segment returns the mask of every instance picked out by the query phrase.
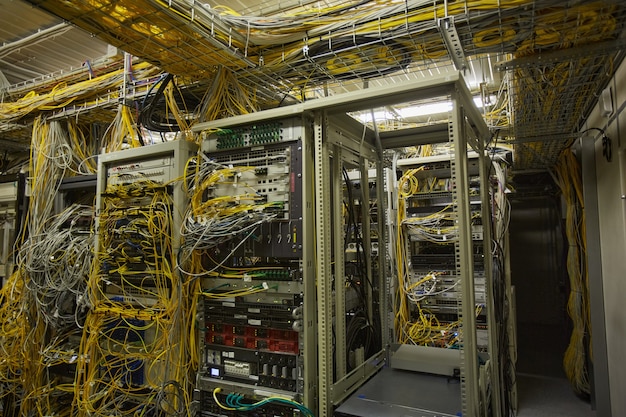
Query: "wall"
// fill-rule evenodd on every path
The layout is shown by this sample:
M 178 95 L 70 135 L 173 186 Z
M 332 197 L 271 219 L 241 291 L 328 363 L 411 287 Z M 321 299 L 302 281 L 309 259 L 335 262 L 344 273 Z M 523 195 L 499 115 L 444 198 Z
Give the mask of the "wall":
M 608 118 L 601 116 L 598 105 L 593 111 L 583 128 L 603 128 L 612 142 L 612 162 L 608 162 L 602 154 L 602 145 L 598 131 L 588 132 L 596 138 L 596 170 L 599 220 L 605 315 L 607 351 L 612 416 L 626 416 L 626 362 L 623 357 L 626 350 L 626 313 L 624 307 L 626 292 L 626 200 L 621 197 L 626 194 L 626 112 L 620 107 L 626 107 L 626 62 L 623 62 L 609 84 L 613 91 L 614 116 Z

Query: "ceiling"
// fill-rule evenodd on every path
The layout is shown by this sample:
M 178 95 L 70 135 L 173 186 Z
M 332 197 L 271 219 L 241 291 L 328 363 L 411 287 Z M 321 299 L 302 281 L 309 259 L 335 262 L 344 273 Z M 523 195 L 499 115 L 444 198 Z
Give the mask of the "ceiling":
M 488 123 L 501 139 L 518 145 L 517 168 L 526 169 L 550 167 L 562 148 L 575 138 L 583 118 L 595 102 L 595 95 L 607 82 L 623 55 L 626 8 L 618 1 L 486 0 L 443 1 L 421 0 L 334 0 L 318 1 L 294 0 L 231 0 L 226 7 L 215 1 L 167 0 L 46 0 L 14 1 L 0 0 L 3 11 L 0 28 L 0 68 L 11 85 L 12 100 L 32 89 L 55 85 L 45 79 L 48 74 L 88 78 L 98 74 L 98 65 L 110 71 L 123 65 L 119 54 L 109 44 L 199 85 L 210 85 L 221 67 L 234 75 L 238 83 L 255 98 L 258 107 L 270 107 L 287 102 L 352 91 L 374 85 L 388 85 L 462 68 L 470 89 L 479 96 L 495 98 L 485 115 Z M 8 126 L 0 120 L 0 147 L 28 131 L 28 116 Z M 394 120 L 399 124 L 416 120 Z M 431 117 L 417 123 L 431 123 Z
M 92 61 L 105 55 L 109 52 L 107 43 L 68 23 L 63 20 L 25 2 L 16 0 L 0 0 L 0 8 L 2 12 L 0 31 L 0 70 L 11 85 L 27 82 L 37 79 L 42 79 L 56 73 L 72 70 L 76 68 L 86 67 L 88 61 Z

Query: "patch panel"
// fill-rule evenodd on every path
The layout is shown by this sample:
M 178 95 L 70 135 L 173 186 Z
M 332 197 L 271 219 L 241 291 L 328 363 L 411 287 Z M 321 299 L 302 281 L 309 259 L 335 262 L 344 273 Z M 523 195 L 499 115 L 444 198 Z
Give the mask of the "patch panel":
M 268 121 L 250 125 L 221 129 L 211 134 L 205 139 L 206 151 L 218 151 L 238 148 L 253 147 L 275 143 L 302 139 L 304 134 L 304 130 L 300 119 L 293 118 L 276 121 Z
M 291 331 L 294 327 L 294 322 L 299 319 L 298 315 L 301 310 L 296 298 L 294 303 L 289 304 L 285 303 L 279 304 L 253 303 L 247 302 L 243 300 L 231 301 L 225 301 L 205 300 L 204 305 L 205 317 L 206 323 L 233 325 L 236 327 L 253 326 L 248 328 L 252 329 L 256 332 L 278 331 Z
M 128 285 L 124 286 L 120 285 L 114 285 L 110 283 L 105 291 L 106 296 L 113 302 L 125 304 L 137 307 L 138 308 L 155 308 L 159 302 L 159 289 L 147 285 L 137 286 L 132 286 Z
M 201 281 L 205 296 L 200 306 L 202 320 L 200 380 L 207 379 L 215 383 L 222 381 L 245 390 L 260 387 L 285 396 L 302 397 L 305 389 L 304 376 L 305 355 L 316 351 L 313 346 L 304 349 L 303 312 L 305 301 L 305 278 L 303 262 L 303 163 L 302 140 L 305 129 L 301 120 L 286 120 L 225 129 L 211 134 L 203 143 L 203 155 L 196 171 L 203 174 L 191 187 L 196 191 L 191 201 L 196 201 L 194 216 L 200 227 L 211 223 L 248 225 L 249 221 L 240 220 L 238 208 L 244 206 L 247 213 L 256 213 L 259 222 L 242 234 L 237 227 L 228 228 L 228 234 L 237 238 L 224 238 L 217 232 L 208 249 L 194 253 L 194 262 L 210 274 Z M 279 415 L 294 415 L 293 409 L 286 407 Z M 212 233 L 213 229 L 208 232 L 193 234 L 200 239 Z
M 409 247 L 412 252 L 410 259 L 412 270 L 425 272 L 434 271 L 450 273 L 455 270 L 455 258 L 452 246 L 446 245 L 432 244 L 421 242 L 417 242 L 410 240 Z M 484 251 L 482 245 L 474 245 L 473 266 L 475 271 L 484 271 Z
M 164 183 L 175 177 L 174 166 L 174 158 L 169 156 L 162 156 L 164 157 L 151 158 L 143 160 L 139 160 L 126 163 L 116 164 L 111 164 L 107 169 L 107 181 L 109 185 L 128 184 L 149 180 L 160 183 Z
M 227 376 L 242 378 L 250 378 L 255 372 L 254 365 L 250 363 L 246 362 L 237 361 L 229 359 L 225 359 L 223 362 L 224 370 L 224 375 Z

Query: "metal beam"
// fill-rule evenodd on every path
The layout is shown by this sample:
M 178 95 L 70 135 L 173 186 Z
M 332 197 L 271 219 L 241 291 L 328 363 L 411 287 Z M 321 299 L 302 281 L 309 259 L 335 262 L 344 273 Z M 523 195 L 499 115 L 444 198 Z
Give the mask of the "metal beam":
M 380 135 L 383 148 L 389 149 L 403 147 L 446 142 L 449 140 L 448 135 L 448 123 L 439 123 L 422 127 L 385 131 L 381 131 Z
M 315 247 L 311 244 L 304 244 L 302 250 L 303 257 L 302 261 L 304 290 L 303 311 L 303 328 L 304 333 L 302 351 L 304 370 L 304 385 L 303 394 L 304 404 L 317 415 L 317 383 L 318 379 L 317 320 L 315 253 Z M 303 216 L 302 227 L 304 242 L 315 242 L 316 238 L 314 211 L 315 187 L 314 139 L 310 129 L 305 129 L 306 133 L 302 139 L 302 212 Z
M 328 243 L 332 235 L 331 228 L 332 221 L 330 208 L 328 203 L 331 198 L 330 165 L 329 149 L 326 132 L 327 121 L 325 112 L 321 111 L 315 114 L 314 131 L 315 187 L 316 196 L 315 201 L 316 237 L 315 241 L 317 253 L 316 266 L 317 294 L 318 308 L 317 312 L 318 336 L 318 400 L 319 404 L 318 417 L 331 417 L 332 413 L 331 396 L 331 388 L 333 380 L 333 328 L 332 311 L 333 297 L 332 252 Z
M 359 166 L 360 162 L 360 157 L 363 157 L 374 160 L 377 156 L 374 143 L 373 132 L 357 121 L 346 114 L 342 113 L 328 116 L 328 125 L 327 129 L 328 139 L 331 143 L 347 151 L 341 156 L 346 162 L 350 162 L 352 166 Z
M 457 71 L 465 71 L 468 67 L 468 63 L 458 33 L 454 24 L 454 16 L 449 16 L 438 20 L 438 28 L 443 38 L 447 50 Z
M 3 58 L 27 46 L 31 46 L 40 42 L 63 34 L 74 27 L 65 22 L 63 22 L 48 28 L 39 30 L 14 42 L 6 43 L 0 46 L 0 58 Z
M 458 105 L 457 98 L 453 97 L 453 109 L 450 115 L 449 129 L 450 139 L 454 147 L 454 156 L 451 160 L 451 173 L 453 200 L 453 210 L 456 217 L 456 224 L 458 228 L 458 241 L 455 245 L 456 253 L 456 277 L 460 279 L 461 287 L 459 318 L 462 322 L 462 326 L 459 330 L 461 345 L 461 399 L 463 410 L 463 416 L 472 417 L 479 417 L 478 402 L 479 398 L 478 365 L 476 342 L 477 337 L 476 332 L 474 271 L 473 254 L 473 246 L 471 230 L 471 203 L 469 193 L 469 182 L 467 148 L 463 107 Z
M 335 113 L 344 112 L 352 112 L 426 99 L 442 97 L 448 97 L 450 93 L 456 89 L 468 97 L 463 103 L 473 103 L 471 96 L 460 73 L 453 73 L 395 85 L 375 87 L 322 98 L 290 106 L 276 108 L 243 115 L 196 124 L 192 129 L 193 132 L 200 132 L 204 130 L 239 126 L 257 122 L 290 117 L 307 112 L 311 112 L 323 109 Z M 476 115 L 480 116 L 479 111 L 475 109 Z M 484 129 L 488 131 L 486 124 Z
M 465 119 L 475 132 L 476 138 L 485 142 L 485 144 L 488 143 L 491 136 L 489 129 L 485 122 L 483 117 L 474 103 L 473 98 L 465 82 L 456 82 L 455 87 L 453 105 L 462 107 L 463 111 L 463 118 L 458 121 L 461 122 Z
M 331 164 L 332 170 L 331 180 L 332 184 L 331 197 L 329 202 L 332 215 L 332 221 L 333 245 L 328 245 L 328 247 L 333 247 L 334 257 L 335 288 L 334 295 L 334 311 L 331 317 L 334 317 L 334 338 L 335 376 L 338 380 L 342 378 L 347 374 L 346 317 L 345 264 L 345 228 L 343 220 L 343 178 L 342 174 L 343 162 L 343 153 L 342 148 L 336 145 L 332 147 L 333 156 Z
M 352 392 L 384 366 L 386 362 L 385 360 L 386 352 L 385 350 L 381 350 L 369 358 L 353 370 L 343 378 L 337 381 L 331 388 L 333 405 L 337 405 L 344 401 Z

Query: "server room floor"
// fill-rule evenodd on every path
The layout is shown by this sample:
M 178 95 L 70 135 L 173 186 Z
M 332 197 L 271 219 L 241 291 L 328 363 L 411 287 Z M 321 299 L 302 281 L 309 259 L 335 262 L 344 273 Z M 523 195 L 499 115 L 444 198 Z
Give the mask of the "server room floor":
M 335 417 L 379 417 L 383 415 L 387 417 L 422 417 L 459 416 L 461 407 L 460 400 L 460 386 L 450 382 L 447 378 L 385 368 L 360 388 L 336 410 Z M 591 408 L 590 404 L 575 396 L 566 378 L 561 378 L 527 374 L 517 374 L 518 390 L 518 410 L 517 417 L 595 417 L 596 413 Z
M 573 392 L 568 382 L 565 378 L 559 378 L 525 374 L 517 374 L 518 390 L 518 396 L 519 400 L 517 417 L 595 417 L 596 413 L 591 408 L 590 404 L 577 397 Z
M 456 379 L 389 368 L 385 368 L 352 394 L 336 411 L 335 417 L 444 417 L 460 415 L 462 409 L 460 394 L 460 384 Z

